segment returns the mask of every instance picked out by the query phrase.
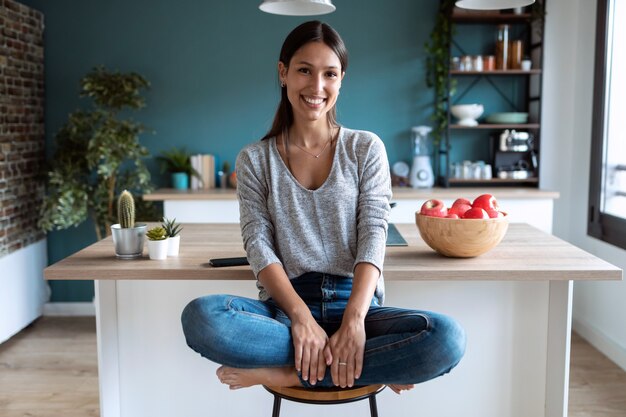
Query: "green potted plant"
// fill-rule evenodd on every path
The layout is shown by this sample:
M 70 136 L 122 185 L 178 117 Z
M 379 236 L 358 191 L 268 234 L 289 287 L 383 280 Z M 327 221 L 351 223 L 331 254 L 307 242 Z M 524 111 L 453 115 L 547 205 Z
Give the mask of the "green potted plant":
M 157 260 L 162 260 L 167 258 L 168 252 L 168 241 L 166 232 L 163 227 L 158 226 L 152 228 L 145 234 L 148 239 L 148 250 L 150 259 Z
M 112 72 L 100 67 L 88 73 L 81 81 L 80 95 L 94 100 L 91 108 L 77 111 L 70 114 L 66 123 L 55 136 L 55 147 L 48 174 L 47 195 L 44 199 L 38 224 L 45 231 L 64 229 L 81 224 L 89 218 L 93 220 L 98 241 L 110 233 L 110 225 L 115 223 L 115 199 L 121 190 L 130 190 L 137 194 L 144 194 L 151 191 L 150 174 L 143 161 L 149 154 L 146 148 L 139 143 L 139 136 L 145 129 L 143 125 L 129 119 L 121 119 L 120 114 L 129 110 L 142 108 L 146 105 L 140 92 L 150 84 L 139 74 Z
M 450 50 L 454 28 L 453 24 L 450 19 L 450 17 L 455 6 L 455 0 L 440 0 L 438 12 L 435 20 L 435 24 L 431 32 L 429 41 L 425 45 L 425 50 L 427 54 L 426 71 L 426 81 L 427 87 L 434 89 L 434 108 L 432 118 L 434 122 L 433 137 L 435 146 L 438 146 L 441 139 L 447 129 L 448 121 L 448 95 L 454 93 L 454 85 L 448 85 L 448 77 L 450 54 Z
M 165 231 L 168 238 L 168 256 L 178 256 L 179 252 L 180 242 L 180 236 L 179 234 L 183 227 L 180 224 L 176 223 L 176 219 L 171 220 L 164 217 L 163 219 L 162 226 Z
M 112 238 L 114 243 L 116 256 L 122 259 L 134 259 L 142 256 L 144 242 L 147 226 L 144 224 L 135 224 L 135 206 L 132 194 L 125 189 L 119 196 L 117 207 L 119 223 L 111 225 Z
M 190 157 L 192 156 L 183 148 L 172 148 L 171 150 L 162 152 L 157 158 L 160 164 L 162 173 L 169 172 L 171 175 L 171 179 L 172 187 L 176 189 L 187 189 L 189 186 L 189 180 L 192 175 L 200 178 L 199 174 L 192 166 Z

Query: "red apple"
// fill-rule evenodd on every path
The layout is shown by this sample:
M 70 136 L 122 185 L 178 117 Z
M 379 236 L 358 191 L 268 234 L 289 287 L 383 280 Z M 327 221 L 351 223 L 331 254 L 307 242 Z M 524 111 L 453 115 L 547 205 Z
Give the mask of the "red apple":
M 504 214 L 501 212 L 497 210 L 487 210 L 487 215 L 488 213 L 489 218 L 497 218 L 504 217 Z
M 423 204 L 421 208 L 420 213 L 423 215 L 435 217 L 444 217 L 448 214 L 447 209 L 443 202 L 437 199 L 430 199 Z
M 452 207 L 454 207 L 458 205 L 466 205 L 471 207 L 472 202 L 471 204 L 470 200 L 463 198 L 457 198 L 452 205 Z
M 452 207 L 448 210 L 448 214 L 455 214 L 462 218 L 464 214 L 467 210 L 471 209 L 472 207 L 469 203 L 467 204 L 462 203 L 462 202 L 457 204 L 456 200 Z M 461 200 L 462 199 L 458 199 L 457 201 Z
M 472 206 L 474 208 L 481 208 L 486 211 L 490 210 L 494 210 L 498 211 L 499 207 L 497 201 L 493 195 L 489 194 L 484 194 L 479 196 L 473 201 Z
M 446 218 L 455 219 L 459 219 L 459 215 L 458 214 L 450 213 L 446 216 Z
M 483 209 L 477 207 L 473 207 L 465 212 L 462 218 L 465 219 L 488 219 L 489 217 L 488 213 Z

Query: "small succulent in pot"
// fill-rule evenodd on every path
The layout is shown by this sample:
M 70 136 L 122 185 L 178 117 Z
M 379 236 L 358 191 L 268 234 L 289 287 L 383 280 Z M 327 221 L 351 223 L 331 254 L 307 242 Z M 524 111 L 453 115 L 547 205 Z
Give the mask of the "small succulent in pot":
M 177 223 L 175 218 L 171 220 L 166 217 L 163 217 L 162 224 L 162 226 L 165 230 L 168 237 L 172 238 L 177 236 L 179 232 L 183 229 L 181 225 Z
M 148 247 L 149 255 L 150 259 L 154 259 L 161 260 L 167 258 L 168 248 L 168 237 L 166 232 L 163 227 L 158 226 L 150 229 L 146 234 L 148 241 Z
M 162 227 L 154 227 L 147 231 L 146 236 L 149 240 L 154 241 L 164 240 L 168 237 L 166 232 L 164 228 Z
M 165 217 L 164 217 L 162 222 L 162 226 L 165 230 L 167 234 L 169 243 L 168 246 L 168 256 L 178 256 L 179 252 L 180 242 L 180 237 L 179 232 L 183 229 L 181 225 L 177 223 L 175 218 L 171 220 Z
M 145 235 L 147 227 L 145 224 L 135 224 L 135 206 L 134 199 L 131 193 L 125 190 L 120 195 L 117 202 L 118 214 L 118 219 L 119 223 L 111 226 L 112 237 L 115 247 L 115 253 L 118 258 L 127 259 L 137 258 L 142 256 Z

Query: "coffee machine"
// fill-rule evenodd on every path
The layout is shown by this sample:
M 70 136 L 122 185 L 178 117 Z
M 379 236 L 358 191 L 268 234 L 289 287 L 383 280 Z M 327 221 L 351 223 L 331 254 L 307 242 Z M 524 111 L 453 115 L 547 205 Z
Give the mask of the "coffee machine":
M 431 188 L 434 184 L 434 175 L 431 162 L 432 144 L 429 135 L 432 130 L 430 126 L 414 126 L 411 131 L 411 135 L 413 151 L 413 161 L 409 176 L 410 185 L 414 188 Z
M 501 179 L 526 179 L 536 177 L 537 173 L 537 159 L 536 152 L 534 148 L 534 135 L 528 132 L 519 132 L 515 130 L 505 129 L 496 139 L 494 157 L 494 166 L 497 177 Z

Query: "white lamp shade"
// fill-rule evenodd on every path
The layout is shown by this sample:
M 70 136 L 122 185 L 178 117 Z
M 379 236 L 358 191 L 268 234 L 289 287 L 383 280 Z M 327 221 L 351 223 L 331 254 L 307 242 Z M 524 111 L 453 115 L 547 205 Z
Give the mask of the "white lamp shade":
M 527 6 L 533 4 L 535 0 L 459 0 L 455 3 L 457 7 L 466 9 L 483 10 L 493 10 L 508 9 Z
M 335 11 L 335 7 L 330 0 L 264 0 L 259 7 L 261 11 L 274 14 L 294 16 L 304 16 L 328 14 Z

